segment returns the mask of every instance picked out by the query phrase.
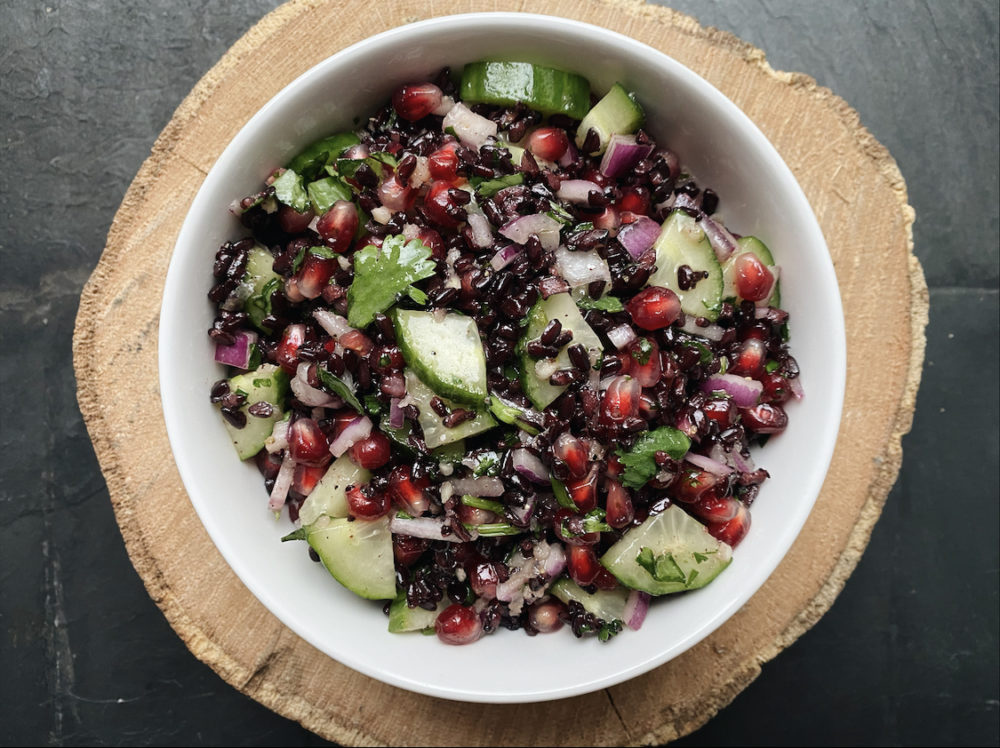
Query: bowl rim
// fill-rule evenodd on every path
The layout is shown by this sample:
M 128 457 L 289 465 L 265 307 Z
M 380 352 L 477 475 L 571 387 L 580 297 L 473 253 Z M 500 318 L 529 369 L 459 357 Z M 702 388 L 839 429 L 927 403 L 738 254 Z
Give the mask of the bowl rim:
M 624 34 L 577 20 L 534 13 L 508 12 L 478 12 L 441 16 L 389 29 L 350 45 L 308 68 L 268 100 L 242 127 L 221 152 L 192 201 L 178 235 L 169 264 L 161 306 L 158 342 L 158 369 L 164 418 L 173 456 L 189 498 L 217 550 L 244 585 L 284 625 L 320 651 L 347 666 L 377 680 L 420 693 L 454 700 L 487 703 L 521 703 L 546 701 L 580 695 L 626 681 L 673 659 L 715 631 L 759 590 L 791 548 L 818 497 L 830 465 L 841 419 L 846 378 L 846 340 L 842 305 L 832 261 L 821 228 L 794 174 L 762 131 L 738 106 L 700 75 L 665 53 Z M 193 222 L 204 195 L 213 193 L 226 165 L 236 157 L 253 131 L 278 113 L 295 91 L 320 78 L 359 52 L 379 46 L 388 46 L 422 33 L 445 33 L 470 23 L 527 25 L 540 23 L 555 24 L 572 33 L 597 36 L 656 58 L 658 65 L 724 109 L 787 178 L 795 204 L 790 210 L 800 212 L 815 231 L 808 243 L 824 250 L 817 259 L 826 270 L 828 294 L 838 313 L 831 315 L 831 357 L 839 363 L 833 375 L 833 391 L 826 394 L 825 412 L 831 425 L 815 445 L 816 466 L 803 493 L 809 497 L 781 528 L 765 566 L 757 568 L 757 583 L 748 586 L 677 644 L 658 655 L 611 673 L 567 686 L 521 693 L 496 693 L 430 684 L 371 667 L 362 656 L 348 650 L 331 653 L 328 642 L 318 640 L 296 627 L 293 615 L 259 582 L 237 551 L 224 539 L 224 530 L 207 510 L 198 490 L 198 472 L 185 455 L 183 411 L 175 402 L 179 395 L 162 375 L 176 365 L 169 342 L 180 339 L 176 310 L 184 295 L 177 287 L 184 248 L 198 245 L 192 240 Z

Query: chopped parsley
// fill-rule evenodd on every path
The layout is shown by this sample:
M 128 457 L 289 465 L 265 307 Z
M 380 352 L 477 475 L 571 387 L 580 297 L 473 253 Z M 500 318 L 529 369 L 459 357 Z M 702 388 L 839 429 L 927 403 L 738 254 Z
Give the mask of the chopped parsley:
M 410 284 L 434 275 L 436 265 L 431 259 L 431 250 L 418 239 L 408 241 L 401 235 L 385 237 L 381 249 L 370 244 L 354 254 L 354 279 L 348 290 L 348 322 L 352 327 L 363 328 L 372 322 L 376 314 L 384 312 L 394 305 L 401 297 L 407 295 L 419 304 L 426 304 L 427 295 Z
M 624 311 L 624 306 L 619 298 L 612 296 L 605 296 L 598 299 L 594 299 L 588 296 L 583 296 L 576 300 L 577 306 L 584 310 L 595 310 L 613 313 Z
M 680 460 L 690 447 L 690 440 L 684 433 L 673 427 L 665 426 L 651 431 L 642 432 L 631 449 L 626 450 L 620 448 L 615 451 L 624 468 L 621 480 L 624 485 L 635 490 L 640 488 L 657 473 L 658 469 L 654 455 L 659 451 L 667 452 L 674 460 Z

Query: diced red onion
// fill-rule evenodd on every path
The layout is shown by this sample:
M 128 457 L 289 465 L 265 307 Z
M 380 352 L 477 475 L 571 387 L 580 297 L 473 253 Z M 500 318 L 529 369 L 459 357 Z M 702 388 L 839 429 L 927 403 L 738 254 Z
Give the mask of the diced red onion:
M 454 104 L 445 116 L 442 122 L 442 130 L 446 132 L 451 129 L 463 144 L 478 149 L 487 142 L 490 137 L 496 137 L 499 128 L 496 123 L 473 112 L 461 102 Z
M 626 324 L 622 324 L 609 330 L 607 334 L 609 340 L 619 351 L 625 348 L 637 339 L 637 335 L 631 326 Z
M 507 513 L 509 513 L 515 523 L 520 526 L 527 526 L 536 506 L 537 498 L 535 494 L 528 494 L 523 505 L 511 506 L 507 506 Z
M 702 392 L 709 393 L 716 391 L 724 391 L 731 397 L 734 404 L 740 407 L 749 407 L 757 404 L 763 389 L 761 382 L 751 379 L 731 374 L 716 374 L 706 379 L 701 386 Z
M 328 310 L 322 309 L 317 309 L 313 311 L 313 316 L 324 330 L 332 337 L 336 339 L 343 335 L 356 329 L 349 325 L 347 319 Z
M 661 232 L 661 225 L 647 216 L 639 216 L 636 220 L 621 227 L 617 235 L 618 240 L 628 251 L 632 258 L 636 260 L 652 247 Z
M 548 544 L 548 552 L 543 561 L 543 570 L 549 579 L 553 579 L 564 571 L 567 561 L 565 552 L 563 546 L 559 543 Z M 536 555 L 538 553 L 536 545 Z
M 404 410 L 400 405 L 401 398 L 395 397 L 390 399 L 390 406 L 388 422 L 389 427 L 393 429 L 400 429 L 404 427 L 405 414 Z
M 340 399 L 308 384 L 307 376 L 310 363 L 303 362 L 298 365 L 295 376 L 290 382 L 290 387 L 295 397 L 303 404 L 312 407 L 338 407 L 344 402 Z
M 449 96 L 442 96 L 441 101 L 431 112 L 433 114 L 437 116 L 444 116 L 448 114 L 455 105 L 455 100 Z
M 491 267 L 496 271 L 501 270 L 513 261 L 517 257 L 521 250 L 517 245 L 510 244 L 502 248 L 495 253 L 491 260 Z
M 499 478 L 486 476 L 477 478 L 456 479 L 448 482 L 451 486 L 454 493 L 462 495 L 470 495 L 478 497 L 500 497 L 505 491 L 505 487 L 503 483 Z
M 737 247 L 736 240 L 728 230 L 720 223 L 716 221 L 706 214 L 701 214 L 700 224 L 710 243 L 720 263 L 725 261 L 736 251 Z
M 291 485 L 295 470 L 295 463 L 288 452 L 284 458 L 277 474 L 274 485 L 269 497 L 269 508 L 273 511 L 280 511 L 284 505 Z
M 586 286 L 595 281 L 604 280 L 609 286 L 611 283 L 610 269 L 607 262 L 596 250 L 580 251 L 572 251 L 561 245 L 556 250 L 555 255 L 554 272 L 565 280 L 571 288 L 576 288 Z
M 686 192 L 680 192 L 675 195 L 672 207 L 676 209 L 685 209 L 700 212 L 701 208 L 701 192 L 697 197 L 693 197 Z
M 692 464 L 714 475 L 721 476 L 727 476 L 733 472 L 733 468 L 726 464 L 709 457 L 689 452 L 685 455 L 683 459 Z
M 613 134 L 609 140 L 607 148 L 603 156 L 600 166 L 600 172 L 611 178 L 617 178 L 633 167 L 639 161 L 648 157 L 653 151 L 655 147 L 651 144 L 637 144 L 635 135 Z
M 585 205 L 589 204 L 589 195 L 593 191 L 603 194 L 602 188 L 597 184 L 589 180 L 575 179 L 568 179 L 562 181 L 556 193 L 556 197 L 574 204 L 580 204 Z
M 442 529 L 445 525 L 443 518 L 425 517 L 406 519 L 394 515 L 390 520 L 389 525 L 390 533 L 433 540 L 441 540 L 449 542 L 459 543 L 464 542 L 453 533 L 443 534 Z
M 253 348 L 259 338 L 256 332 L 248 331 L 240 331 L 236 333 L 233 345 L 226 345 L 216 344 L 215 361 L 227 365 L 245 370 L 248 368 Z
M 382 377 L 380 384 L 380 388 L 384 393 L 392 398 L 401 398 L 405 396 L 407 391 L 405 379 L 402 373 L 397 370 Z
M 358 416 L 349 423 L 343 430 L 333 441 L 330 446 L 331 453 L 336 457 L 340 457 L 357 442 L 368 437 L 372 429 L 372 424 L 370 420 L 367 416 Z
M 567 292 L 569 288 L 568 284 L 560 278 L 548 276 L 541 279 L 538 284 L 542 298 L 546 299 L 555 294 Z
M 805 393 L 799 376 L 788 380 L 789 384 L 789 390 L 795 399 L 799 400 L 803 399 Z
M 544 250 L 553 252 L 559 245 L 559 234 L 562 224 L 553 218 L 543 213 L 539 213 L 519 217 L 512 220 L 499 230 L 500 234 L 514 242 L 521 244 L 526 243 L 532 234 L 536 235 L 541 243 Z
M 648 612 L 651 597 L 648 593 L 637 590 L 632 590 L 626 600 L 623 614 L 624 624 L 633 630 L 638 630 L 641 626 Z
M 690 334 L 700 336 L 716 342 L 722 339 L 725 333 L 725 329 L 715 324 L 710 324 L 705 327 L 701 327 L 696 324 L 695 317 L 686 314 L 684 324 L 679 326 L 681 330 Z
M 569 166 L 575 162 L 578 156 L 578 152 L 573 142 L 570 142 L 568 148 L 561 158 L 557 162 L 559 166 L 565 167 Z
M 743 456 L 743 455 L 738 448 L 734 447 L 733 450 L 729 454 L 733 462 L 735 469 L 744 473 L 750 473 L 756 471 L 756 466 L 751 456 Z
M 530 580 L 542 574 L 549 583 L 564 570 L 566 565 L 565 553 L 561 545 L 556 543 L 550 545 L 544 541 L 539 541 L 535 546 L 532 558 L 526 559 L 524 564 L 513 572 L 507 580 L 497 585 L 496 598 L 504 602 L 512 602 L 525 597 L 525 588 Z M 544 590 L 531 590 L 530 595 L 531 599 L 538 599 L 544 594 Z
M 486 248 L 492 246 L 493 242 L 493 238 L 492 229 L 488 219 L 481 213 L 468 212 L 467 217 L 467 222 L 472 231 L 472 243 L 479 248 Z
M 289 419 L 284 419 L 275 422 L 270 436 L 265 441 L 265 447 L 270 454 L 275 454 L 289 447 L 288 438 L 290 423 Z
M 520 475 L 530 481 L 539 484 L 548 484 L 549 480 L 549 470 L 537 455 L 524 448 L 516 448 L 511 453 L 511 459 L 514 470 Z

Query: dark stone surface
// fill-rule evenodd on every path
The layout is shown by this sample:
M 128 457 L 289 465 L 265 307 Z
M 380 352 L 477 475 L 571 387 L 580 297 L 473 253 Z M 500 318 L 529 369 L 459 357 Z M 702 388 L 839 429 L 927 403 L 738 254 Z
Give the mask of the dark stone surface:
M 235 691 L 189 653 L 148 597 L 128 559 L 75 399 L 70 342 L 79 293 L 103 249 L 106 232 L 125 189 L 181 98 L 239 36 L 277 3 L 262 0 L 169 0 L 151 5 L 101 0 L 37 3 L 15 0 L 0 5 L 0 352 L 0 743 L 6 745 L 319 745 L 321 740 Z M 927 360 L 912 433 L 904 439 L 905 465 L 863 559 L 830 612 L 793 646 L 764 667 L 762 676 L 704 728 L 679 742 L 684 745 L 749 744 L 996 745 L 1000 740 L 998 709 L 998 247 L 998 10 L 995 0 L 807 3 L 789 1 L 682 0 L 671 5 L 763 48 L 774 68 L 808 73 L 846 99 L 900 164 L 917 215 L 916 248 L 932 291 Z

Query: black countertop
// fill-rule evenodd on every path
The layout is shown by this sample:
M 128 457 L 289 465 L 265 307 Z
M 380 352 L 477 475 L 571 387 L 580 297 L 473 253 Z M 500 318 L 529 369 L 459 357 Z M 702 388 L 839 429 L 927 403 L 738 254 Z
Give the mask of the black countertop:
M 157 135 L 190 88 L 249 27 L 277 4 L 274 0 L 165 0 L 151 5 L 108 0 L 0 3 L 0 352 L 0 630 L 0 743 L 7 745 L 319 745 L 323 741 L 237 692 L 191 655 L 147 595 L 125 552 L 104 483 L 76 405 L 70 346 L 79 293 L 102 251 L 113 213 Z M 815 627 L 763 669 L 763 674 L 714 719 L 678 744 L 996 745 L 1000 740 L 998 678 L 998 6 L 995 0 L 847 0 L 837 3 L 788 0 L 678 0 L 670 5 L 763 48 L 775 69 L 806 72 L 844 98 L 898 161 L 916 211 L 915 248 L 926 274 L 932 300 L 926 359 L 912 432 L 904 440 L 904 466 L 862 560 L 834 606 Z

